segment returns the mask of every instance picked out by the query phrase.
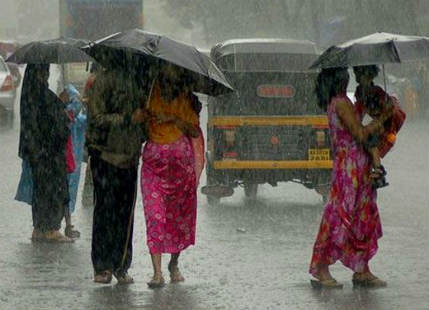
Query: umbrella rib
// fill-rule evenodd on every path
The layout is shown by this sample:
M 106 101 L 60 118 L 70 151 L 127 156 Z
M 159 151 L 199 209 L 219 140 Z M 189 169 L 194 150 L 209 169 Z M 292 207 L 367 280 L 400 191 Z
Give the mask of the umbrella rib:
M 391 46 L 394 52 L 394 56 L 395 56 L 397 61 L 400 63 L 402 62 L 401 60 L 399 51 L 397 47 L 396 48 L 395 40 L 391 40 L 390 43 Z

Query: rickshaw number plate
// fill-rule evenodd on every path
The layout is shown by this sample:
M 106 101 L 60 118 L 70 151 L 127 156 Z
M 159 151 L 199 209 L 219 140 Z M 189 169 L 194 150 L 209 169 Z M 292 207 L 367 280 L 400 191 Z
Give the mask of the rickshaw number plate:
M 309 149 L 308 152 L 308 156 L 310 161 L 311 161 L 330 160 L 330 149 Z

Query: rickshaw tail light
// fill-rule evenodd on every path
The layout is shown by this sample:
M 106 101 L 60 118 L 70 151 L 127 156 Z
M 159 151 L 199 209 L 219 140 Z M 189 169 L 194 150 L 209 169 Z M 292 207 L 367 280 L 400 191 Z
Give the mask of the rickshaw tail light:
M 294 87 L 291 85 L 275 85 L 266 84 L 262 85 L 257 86 L 257 94 L 259 97 L 266 98 L 292 98 L 294 97 L 296 92 Z
M 236 152 L 225 152 L 223 156 L 223 158 L 236 158 L 238 157 L 238 153 Z
M 316 143 L 317 147 L 324 147 L 326 143 L 326 134 L 324 130 L 320 130 L 316 131 Z

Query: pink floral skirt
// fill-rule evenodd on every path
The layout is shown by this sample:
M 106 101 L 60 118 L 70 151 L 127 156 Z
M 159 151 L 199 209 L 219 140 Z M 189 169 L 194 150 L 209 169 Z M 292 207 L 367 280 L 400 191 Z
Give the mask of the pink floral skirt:
M 141 178 L 141 185 L 146 223 L 147 243 L 151 254 L 164 253 L 178 253 L 195 243 L 197 200 L 196 194 L 197 186 L 195 171 L 195 159 L 192 144 L 189 138 L 182 136 L 178 141 L 168 144 L 158 144 L 148 141 L 145 146 L 142 155 L 143 161 Z
M 369 176 L 370 166 L 369 156 L 361 149 L 346 148 L 335 154 L 333 173 L 328 203 L 326 204 L 316 241 L 314 245 L 313 254 L 310 266 L 310 273 L 315 276 L 319 271 L 320 266 L 333 264 L 338 260 L 355 272 L 364 272 L 368 266 L 368 263 L 378 250 L 378 239 L 382 237 L 382 227 L 376 201 L 377 194 L 373 187 Z

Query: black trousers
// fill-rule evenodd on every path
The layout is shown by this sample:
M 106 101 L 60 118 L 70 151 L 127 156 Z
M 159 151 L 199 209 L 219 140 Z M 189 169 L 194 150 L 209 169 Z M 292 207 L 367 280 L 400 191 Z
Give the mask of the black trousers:
M 97 273 L 107 270 L 119 273 L 125 273 L 131 265 L 132 257 L 132 243 L 134 216 L 133 211 L 136 200 L 137 186 L 137 166 L 132 168 L 122 169 L 112 165 L 101 159 L 98 155 L 91 155 L 90 162 L 94 185 L 94 205 L 92 240 L 92 252 L 91 254 L 94 271 Z M 128 227 L 131 220 L 131 227 L 129 240 L 126 249 L 126 258 L 122 267 L 121 265 L 122 259 L 124 253 L 126 244 Z
M 61 229 L 61 222 L 64 216 L 65 208 L 69 201 L 69 196 L 67 180 L 65 158 L 60 157 L 52 157 L 40 158 L 37 163 L 30 162 L 33 180 L 32 215 L 33 223 L 33 227 L 43 232 Z

